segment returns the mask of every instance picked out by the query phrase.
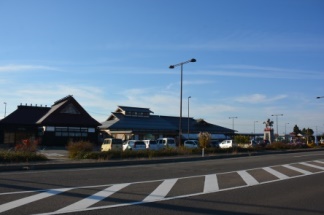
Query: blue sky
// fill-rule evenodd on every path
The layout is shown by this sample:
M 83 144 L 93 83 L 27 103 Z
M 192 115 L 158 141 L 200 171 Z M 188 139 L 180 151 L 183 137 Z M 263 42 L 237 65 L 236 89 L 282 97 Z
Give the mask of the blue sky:
M 188 115 L 188 96 L 190 96 L 190 117 L 202 118 L 211 123 L 226 127 L 232 128 L 232 120 L 228 117 L 237 117 L 234 121 L 234 129 L 240 132 L 254 132 L 262 132 L 264 127 L 263 122 L 270 118 L 276 123 L 276 118 L 270 115 L 284 114 L 278 118 L 279 134 L 291 132 L 294 125 L 324 132 L 324 99 L 315 99 L 324 94 L 324 1 L 320 0 L 138 0 L 54 0 L 20 0 L 0 0 L 0 99 L 0 120 L 4 115 L 6 106 L 7 116 L 21 104 L 45 105 L 50 106 L 57 100 L 68 95 L 73 95 L 80 104 L 99 122 L 105 121 L 118 105 L 144 107 L 149 108 L 157 115 L 179 116 L 180 90 L 180 67 L 170 70 L 170 65 L 196 58 L 197 62 L 183 65 L 183 117 Z

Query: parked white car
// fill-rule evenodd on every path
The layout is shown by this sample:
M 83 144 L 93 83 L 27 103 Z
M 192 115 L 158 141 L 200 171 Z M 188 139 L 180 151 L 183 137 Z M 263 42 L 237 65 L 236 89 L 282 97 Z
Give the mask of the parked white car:
M 123 151 L 127 150 L 131 150 L 135 151 L 140 150 L 146 150 L 146 143 L 144 141 L 140 140 L 128 140 L 123 143 Z
M 221 148 L 232 148 L 234 145 L 233 140 L 225 140 L 223 141 L 219 144 L 220 149 Z
M 131 150 L 134 144 L 135 140 L 128 140 L 124 142 L 123 143 L 122 149 L 123 151 L 127 150 Z
M 142 140 L 145 142 L 146 146 L 147 149 L 154 150 L 159 150 L 159 148 L 156 140 Z
M 157 139 L 157 144 L 160 146 L 158 147 L 166 148 L 164 147 L 176 148 L 176 142 L 174 138 L 166 137 L 165 138 L 161 138 Z
M 199 146 L 198 141 L 196 140 L 187 140 L 185 141 L 184 142 L 184 147 L 193 149 L 194 148 L 198 148 Z

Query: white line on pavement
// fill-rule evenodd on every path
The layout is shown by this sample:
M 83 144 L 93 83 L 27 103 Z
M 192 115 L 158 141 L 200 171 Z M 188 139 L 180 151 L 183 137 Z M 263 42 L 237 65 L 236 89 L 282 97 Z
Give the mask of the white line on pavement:
M 169 179 L 164 181 L 148 196 L 142 201 L 145 202 L 151 202 L 163 199 L 169 192 L 177 181 L 179 179 Z
M 303 174 L 306 175 L 307 175 L 314 174 L 310 172 L 296 167 L 294 167 L 290 165 L 282 165 L 287 168 Z
M 238 173 L 248 186 L 252 186 L 260 183 L 246 171 L 239 171 L 236 173 Z
M 209 174 L 211 175 L 206 175 L 205 178 L 204 187 L 204 191 L 202 192 L 207 193 L 212 192 L 216 192 L 220 189 L 219 188 L 218 182 L 216 174 Z
M 319 166 L 311 164 L 304 162 L 303 162 L 300 164 L 307 166 L 322 170 L 324 170 L 324 167 Z
M 124 184 L 120 184 L 114 185 L 103 190 L 97 193 L 79 201 L 75 203 L 60 209 L 56 212 L 60 212 L 78 210 L 87 208 L 96 203 L 111 195 L 129 185 L 130 185 L 130 183 L 126 183 Z
M 281 180 L 287 179 L 289 178 L 288 176 L 281 173 L 269 167 L 262 168 L 264 169 L 264 170 L 275 176 Z
M 46 198 L 51 196 L 56 195 L 63 192 L 70 190 L 72 188 L 66 188 L 62 189 L 56 189 L 48 190 L 44 192 L 37 194 L 24 198 L 20 199 L 7 203 L 0 205 L 0 213 L 4 212 L 17 207 L 18 206 L 20 206 L 25 205 L 38 200 Z

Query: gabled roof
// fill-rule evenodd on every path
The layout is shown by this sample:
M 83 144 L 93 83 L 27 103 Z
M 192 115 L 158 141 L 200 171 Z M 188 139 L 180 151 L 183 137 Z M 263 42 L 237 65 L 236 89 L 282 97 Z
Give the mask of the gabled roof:
M 118 106 L 117 110 L 114 112 L 127 111 L 137 112 L 150 113 L 154 113 L 148 108 L 133 107 L 125 106 Z
M 223 127 L 209 123 L 202 119 L 199 119 L 189 118 L 189 128 L 191 133 L 195 132 L 197 133 L 201 132 L 220 133 L 234 133 L 234 130 Z M 160 116 L 170 123 L 179 128 L 179 117 L 165 116 Z M 182 125 L 182 129 L 187 129 L 188 127 L 188 117 L 182 117 L 181 123 Z
M 6 117 L 0 121 L 0 124 L 7 124 L 26 125 L 34 125 L 43 115 L 47 113 L 50 109 L 49 107 L 29 106 L 25 105 L 19 105 L 16 110 Z
M 138 117 L 126 116 L 121 113 L 114 113 L 110 116 L 115 116 L 109 118 L 111 119 L 101 123 L 103 125 L 98 127 L 102 129 L 119 130 L 159 130 L 164 131 L 177 130 L 177 127 L 176 127 L 161 117 L 156 115 L 152 115 L 148 117 Z
M 179 131 L 179 117 L 167 116 L 151 115 L 147 117 L 136 117 L 125 115 L 122 111 L 118 112 L 118 108 L 117 111 L 111 114 L 109 118 L 104 122 L 102 122 L 102 126 L 99 126 L 100 129 L 119 130 L 134 130 L 132 131 L 141 130 L 149 130 L 172 131 Z M 198 133 L 202 131 L 213 133 L 224 133 L 222 134 L 230 133 L 234 133 L 233 129 L 229 129 L 209 123 L 201 119 L 197 119 L 189 118 L 189 128 L 191 132 L 196 132 Z M 181 122 L 183 130 L 188 128 L 188 118 L 183 116 Z M 129 111 L 133 110 L 139 111 L 147 108 L 138 108 L 129 107 L 122 109 Z M 121 107 L 126 107 L 124 106 L 118 106 Z
M 96 127 L 101 124 L 91 117 L 82 107 L 72 96 L 67 96 L 55 102 L 52 107 L 23 106 L 23 105 L 18 106 L 17 110 L 12 113 L 0 121 L 0 124 L 23 125 L 29 125 L 33 126 L 37 125 L 62 126 L 75 126 Z
M 37 124 L 43 125 L 62 126 L 98 126 L 101 124 L 98 122 L 89 115 L 83 108 L 73 97 L 74 96 L 69 95 L 69 96 L 63 98 L 55 102 L 54 103 L 49 111 L 37 121 Z

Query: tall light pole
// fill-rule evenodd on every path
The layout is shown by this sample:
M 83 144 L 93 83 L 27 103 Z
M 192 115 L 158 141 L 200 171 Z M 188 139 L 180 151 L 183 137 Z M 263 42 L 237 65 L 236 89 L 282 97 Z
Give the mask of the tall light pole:
M 254 121 L 254 135 L 255 133 L 255 123 L 258 123 L 258 121 Z
M 255 141 L 255 123 L 259 122 L 258 121 L 254 121 L 254 131 L 253 135 L 254 133 L 254 138 L 253 138 Z
M 274 114 L 270 116 L 276 116 L 276 125 L 277 131 L 276 129 L 277 133 L 278 137 L 279 137 L 278 124 L 278 116 L 283 116 L 283 114 Z
M 285 123 L 285 140 L 287 143 L 286 138 L 287 135 L 286 134 L 286 125 L 290 123 Z
M 188 135 L 187 139 L 189 139 L 189 100 L 191 97 L 190 95 L 188 98 Z
M 229 119 L 232 119 L 232 129 L 234 132 L 234 119 L 239 118 L 237 117 L 229 117 Z
M 196 62 L 196 59 L 193 58 L 187 61 L 172 65 L 169 66 L 170 69 L 174 69 L 175 67 L 180 66 L 181 68 L 181 80 L 180 84 L 181 82 L 180 93 L 180 110 L 179 127 L 179 145 L 181 145 L 182 128 L 182 91 L 183 75 L 183 65 L 191 62 Z
M 7 104 L 8 103 L 4 102 L 5 108 L 4 117 L 6 117 L 6 108 Z

